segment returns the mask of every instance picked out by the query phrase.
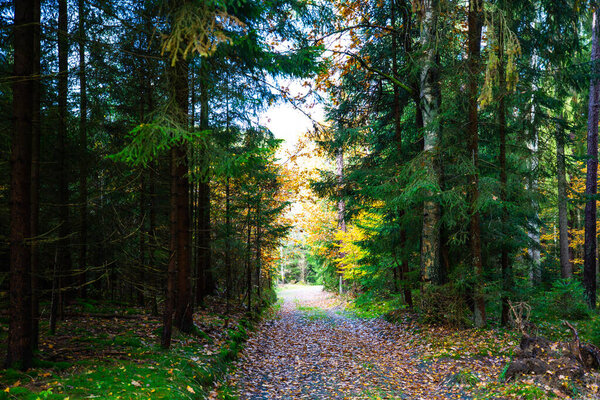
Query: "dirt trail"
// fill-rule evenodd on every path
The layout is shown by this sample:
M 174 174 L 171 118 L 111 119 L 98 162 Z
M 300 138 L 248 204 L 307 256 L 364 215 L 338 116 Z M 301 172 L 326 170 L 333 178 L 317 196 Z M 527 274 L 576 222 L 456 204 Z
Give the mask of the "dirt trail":
M 325 292 L 318 286 L 287 286 L 282 289 L 279 296 L 283 303 L 275 318 L 263 322 L 250 340 L 229 382 L 238 388 L 240 399 L 466 399 L 471 398 L 447 384 L 448 366 L 442 364 L 448 361 L 423 362 L 415 345 L 417 339 L 414 333 L 380 319 L 360 319 L 344 311 L 344 305 L 333 296 Z M 458 368 L 460 363 L 456 360 L 450 360 Z

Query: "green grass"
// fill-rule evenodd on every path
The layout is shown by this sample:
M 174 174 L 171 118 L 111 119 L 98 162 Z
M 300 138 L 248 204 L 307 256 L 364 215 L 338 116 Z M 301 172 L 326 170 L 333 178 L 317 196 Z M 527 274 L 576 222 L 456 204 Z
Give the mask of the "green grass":
M 393 399 L 402 399 L 405 397 L 400 394 L 396 393 L 393 394 L 394 397 L 390 397 L 390 393 L 382 388 L 375 387 L 371 388 L 364 389 L 361 393 L 361 398 L 364 398 L 372 400 Z
M 329 317 L 326 312 L 326 311 L 318 307 L 302 306 L 297 303 L 296 307 L 299 311 L 303 312 L 305 318 L 310 321 L 325 320 L 329 319 Z
M 480 387 L 474 398 L 478 400 L 496 399 L 501 398 L 525 400 L 551 399 L 557 397 L 552 393 L 544 390 L 534 385 L 519 381 L 508 384 L 492 383 Z
M 384 317 L 398 310 L 403 309 L 406 307 L 399 298 L 386 299 L 382 300 L 367 295 L 363 295 L 350 302 L 344 314 L 346 316 L 351 318 L 370 319 Z
M 70 363 L 52 363 L 45 361 L 37 361 L 35 367 L 25 373 L 11 369 L 0 372 L 0 382 L 8 391 L 0 391 L 0 400 L 18 399 L 31 400 L 45 399 L 54 400 L 94 398 L 110 399 L 198 399 L 211 389 L 214 381 L 222 378 L 243 347 L 252 326 L 249 321 L 241 320 L 237 326 L 228 330 L 227 339 L 216 354 L 206 355 L 201 341 L 191 340 L 189 336 L 178 335 L 173 339 L 182 344 L 175 344 L 169 352 L 157 345 L 144 343 L 142 339 L 126 334 L 117 336 L 112 340 L 104 338 L 95 338 L 89 341 L 96 346 L 116 346 L 127 355 L 126 359 L 87 360 Z M 33 381 L 44 382 L 43 386 L 30 386 Z

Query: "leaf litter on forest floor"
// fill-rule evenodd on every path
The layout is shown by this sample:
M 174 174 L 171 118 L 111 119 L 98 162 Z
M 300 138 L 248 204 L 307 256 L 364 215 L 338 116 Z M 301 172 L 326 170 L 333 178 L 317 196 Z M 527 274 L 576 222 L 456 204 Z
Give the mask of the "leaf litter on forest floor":
M 549 398 L 553 393 L 525 382 L 501 383 L 499 378 L 518 341 L 517 334 L 500 330 L 454 330 L 442 327 L 422 326 L 408 316 L 397 323 L 391 323 L 381 318 L 358 318 L 348 315 L 346 304 L 338 297 L 322 291 L 320 287 L 294 286 L 279 293 L 284 302 L 275 316 L 264 321 L 250 338 L 234 372 L 229 375 L 228 386 L 237 387 L 239 399 L 402 399 Z
M 148 314 L 142 309 L 131 309 L 126 319 L 120 314 L 112 315 L 118 307 L 114 305 L 99 304 L 83 313 L 74 305 L 69 307 L 66 319 L 59 322 L 56 335 L 49 334 L 46 323 L 42 324 L 40 347 L 35 367 L 24 373 L 14 370 L 0 371 L 0 399 L 59 399 L 70 398 L 135 399 L 180 399 L 202 398 L 203 386 L 208 385 L 215 378 L 216 368 L 212 365 L 230 343 L 232 332 L 237 332 L 244 310 L 225 316 L 225 304 L 218 299 L 210 298 L 210 308 L 215 312 L 199 311 L 193 317 L 198 330 L 193 335 L 174 334 L 170 351 L 164 351 L 159 344 L 161 323 L 159 317 Z

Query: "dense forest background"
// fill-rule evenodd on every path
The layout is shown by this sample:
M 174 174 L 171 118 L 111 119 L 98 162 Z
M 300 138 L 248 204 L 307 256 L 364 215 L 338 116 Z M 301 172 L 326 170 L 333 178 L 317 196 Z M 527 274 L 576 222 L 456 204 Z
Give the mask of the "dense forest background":
M 509 326 L 517 308 L 531 310 L 535 325 L 562 319 L 581 321 L 581 334 L 600 344 L 597 307 L 597 151 L 600 98 L 598 5 L 594 2 L 530 0 L 357 0 L 308 2 L 300 0 L 245 1 L 213 0 L 202 1 L 18 0 L 0 4 L 0 137 L 0 255 L 3 314 L 8 317 L 6 365 L 27 368 L 34 363 L 41 337 L 54 334 L 79 308 L 104 302 L 161 316 L 160 345 L 169 348 L 174 332 L 197 333 L 194 312 L 216 306 L 222 314 L 257 313 L 275 300 L 274 283 L 289 282 L 316 283 L 356 299 L 355 303 L 388 311 L 411 310 L 425 323 L 483 327 Z M 288 103 L 310 116 L 313 103 L 325 104 L 327 115 L 286 154 L 273 134 L 259 122 L 271 104 Z M 302 91 L 290 89 L 290 81 L 303 87 Z
M 597 264 L 595 209 L 596 184 L 596 59 L 592 48 L 594 3 L 564 2 L 375 2 L 356 1 L 335 3 L 336 14 L 341 17 L 321 43 L 326 44 L 328 69 L 317 76 L 316 85 L 327 93 L 328 121 L 321 129 L 307 135 L 298 147 L 298 160 L 291 169 L 310 176 L 310 189 L 324 200 L 305 207 L 297 253 L 321 267 L 317 279 L 331 289 L 354 292 L 367 304 L 383 299 L 395 301 L 395 307 L 416 307 L 428 320 L 459 325 L 509 324 L 510 303 L 530 302 L 541 321 L 554 316 L 568 317 L 585 315 L 596 306 Z

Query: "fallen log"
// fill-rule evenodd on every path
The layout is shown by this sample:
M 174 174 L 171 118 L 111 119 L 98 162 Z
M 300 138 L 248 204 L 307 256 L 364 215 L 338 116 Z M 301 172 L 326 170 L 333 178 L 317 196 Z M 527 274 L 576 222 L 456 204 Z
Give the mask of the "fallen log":
M 533 336 L 523 333 L 519 346 L 515 349 L 512 362 L 508 366 L 504 375 L 505 380 L 510 381 L 522 376 L 532 377 L 544 384 L 557 389 L 564 393 L 569 394 L 573 389 L 573 381 L 583 384 L 590 379 L 598 379 L 598 373 L 593 371 L 600 369 L 600 349 L 590 343 L 582 343 L 576 328 L 568 322 L 564 321 L 563 324 L 571 330 L 573 337 L 572 341 L 554 342 L 540 336 Z
M 66 313 L 64 318 L 88 318 L 111 319 L 142 319 L 150 317 L 144 314 L 122 314 L 100 313 Z

